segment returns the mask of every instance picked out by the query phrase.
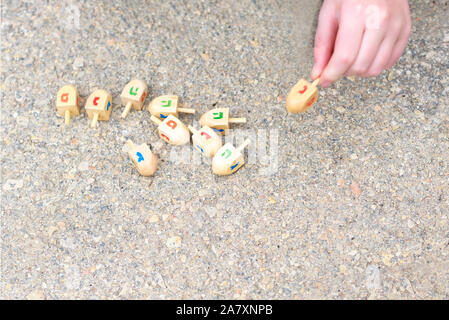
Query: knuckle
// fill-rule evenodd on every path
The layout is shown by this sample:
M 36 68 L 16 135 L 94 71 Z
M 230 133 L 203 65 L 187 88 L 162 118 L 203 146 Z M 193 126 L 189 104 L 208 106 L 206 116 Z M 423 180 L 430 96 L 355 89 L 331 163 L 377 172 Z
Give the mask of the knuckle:
M 342 53 L 341 53 L 338 59 L 341 64 L 346 65 L 350 65 L 353 61 L 354 59 L 353 54 L 352 54 L 349 52 L 344 52 Z

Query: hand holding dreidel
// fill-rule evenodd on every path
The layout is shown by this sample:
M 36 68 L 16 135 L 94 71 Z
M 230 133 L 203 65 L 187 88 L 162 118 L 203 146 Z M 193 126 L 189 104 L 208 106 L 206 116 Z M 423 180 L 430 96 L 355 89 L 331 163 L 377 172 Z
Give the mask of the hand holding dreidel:
M 223 147 L 218 150 L 212 161 L 212 169 L 215 174 L 220 175 L 229 175 L 234 173 L 241 167 L 245 164 L 245 161 L 243 153 L 243 149 L 249 145 L 250 141 L 248 138 L 243 144 L 236 148 L 230 143 L 225 144 Z
M 57 95 L 56 106 L 58 115 L 64 116 L 65 120 L 65 125 L 69 125 L 71 116 L 78 116 L 80 113 L 79 98 L 79 94 L 77 88 L 71 85 L 66 85 L 59 89 Z
M 121 117 L 125 119 L 131 109 L 132 108 L 139 111 L 142 110 L 145 99 L 147 95 L 148 89 L 147 85 L 144 81 L 135 79 L 129 82 L 124 88 L 121 94 L 121 101 L 124 106 L 125 104 L 125 108 L 121 116 Z
M 161 96 L 156 98 L 152 100 L 148 106 L 149 112 L 154 116 L 160 119 L 164 119 L 171 115 L 178 117 L 178 112 L 185 113 L 194 114 L 196 109 L 186 108 L 182 108 L 178 96 L 170 95 Z
M 317 86 L 320 80 L 319 78 L 312 83 L 302 79 L 292 88 L 287 97 L 286 105 L 288 112 L 293 113 L 299 113 L 304 112 L 308 109 L 317 101 L 318 97 L 318 91 Z
M 91 126 L 94 129 L 98 120 L 107 121 L 109 120 L 112 109 L 112 98 L 111 94 L 104 90 L 100 89 L 93 92 L 88 98 L 85 105 L 85 108 L 89 118 L 92 119 Z
M 207 112 L 201 116 L 200 121 L 201 126 L 207 126 L 213 129 L 217 132 L 223 135 L 226 134 L 230 126 L 230 123 L 246 123 L 246 118 L 230 118 L 230 113 L 229 108 L 217 108 Z
M 128 154 L 133 163 L 141 175 L 146 176 L 152 176 L 157 169 L 158 163 L 158 157 L 152 153 L 150 149 L 147 144 L 142 144 L 136 147 L 131 140 L 128 140 L 127 143 L 130 148 Z
M 175 145 L 184 145 L 190 141 L 190 132 L 182 122 L 178 119 L 172 115 L 170 115 L 163 121 L 152 115 L 151 120 L 158 125 L 158 130 L 160 138 L 170 144 Z
M 207 126 L 202 127 L 200 130 L 196 130 L 193 126 L 187 126 L 192 133 L 192 142 L 195 148 L 202 152 L 202 153 L 208 157 L 213 157 L 222 146 L 222 142 L 221 138 L 216 134 L 214 130 Z

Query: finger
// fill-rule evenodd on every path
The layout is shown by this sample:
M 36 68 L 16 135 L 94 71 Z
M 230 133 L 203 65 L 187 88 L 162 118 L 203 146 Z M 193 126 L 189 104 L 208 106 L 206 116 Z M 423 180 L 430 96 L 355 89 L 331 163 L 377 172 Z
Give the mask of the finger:
M 330 57 L 332 53 L 338 28 L 338 22 L 333 1 L 326 1 L 320 11 L 317 30 L 315 37 L 314 52 L 315 62 L 311 73 L 311 77 L 313 80 L 319 77 L 321 73 L 329 61 Z
M 407 45 L 410 36 L 411 26 L 408 22 L 402 32 L 394 47 L 390 60 L 387 64 L 387 69 L 391 68 L 399 59 L 403 53 Z
M 376 57 L 377 53 L 386 33 L 384 28 L 376 29 L 367 29 L 364 34 L 361 46 L 357 57 L 355 61 L 351 67 L 346 71 L 345 75 L 350 76 L 363 76 L 371 65 Z
M 394 49 L 399 37 L 401 28 L 394 25 L 389 25 L 388 30 L 389 30 L 388 34 L 382 42 L 380 46 L 376 56 L 374 60 L 363 76 L 366 77 L 375 77 L 379 75 L 387 68 L 389 62 L 391 61 L 393 53 L 393 49 Z
M 337 33 L 334 51 L 328 64 L 322 74 L 320 83 L 322 87 L 328 87 L 331 83 L 335 81 L 345 74 L 357 57 L 362 41 L 364 30 L 364 24 L 360 14 L 357 16 L 357 9 L 353 6 L 346 5 L 342 8 L 339 28 Z

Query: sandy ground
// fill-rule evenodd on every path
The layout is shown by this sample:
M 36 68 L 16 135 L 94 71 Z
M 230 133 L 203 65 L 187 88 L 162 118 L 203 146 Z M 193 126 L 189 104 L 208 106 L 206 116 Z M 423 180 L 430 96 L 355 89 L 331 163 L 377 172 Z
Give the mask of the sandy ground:
M 287 115 L 284 96 L 299 78 L 308 78 L 313 61 L 313 40 L 319 1 L 199 1 L 140 1 L 82 1 L 1 1 L 1 298 L 88 299 L 256 298 L 279 299 L 449 298 L 449 131 L 448 66 L 449 18 L 447 1 L 413 1 L 413 33 L 409 46 L 397 66 L 375 79 L 344 79 L 320 93 L 320 100 L 307 114 Z M 148 111 L 132 113 L 122 121 L 119 94 L 131 77 L 147 80 L 151 98 L 170 93 L 179 95 L 184 104 L 198 110 L 196 116 L 182 115 L 183 122 L 197 124 L 201 114 L 214 107 L 230 107 L 232 115 L 248 118 L 247 124 L 235 126 L 236 142 L 248 135 L 253 140 L 246 165 L 231 177 L 218 177 L 211 174 L 210 164 L 189 147 L 173 148 L 159 140 Z M 55 112 L 55 94 L 66 82 L 78 86 L 83 102 L 95 88 L 105 88 L 114 95 L 112 119 L 91 130 L 85 111 L 67 127 Z M 130 137 L 137 143 L 149 142 L 162 161 L 154 178 L 141 178 L 130 164 L 125 143 Z

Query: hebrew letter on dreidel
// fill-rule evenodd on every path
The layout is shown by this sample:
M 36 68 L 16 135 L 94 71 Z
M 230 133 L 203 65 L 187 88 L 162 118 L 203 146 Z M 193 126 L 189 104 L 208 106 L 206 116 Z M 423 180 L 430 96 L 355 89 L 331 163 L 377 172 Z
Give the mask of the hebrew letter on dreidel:
M 227 159 L 231 156 L 232 152 L 228 149 L 227 149 L 220 155 L 223 157 L 226 159 Z
M 228 175 L 232 174 L 245 164 L 245 158 L 244 160 L 243 149 L 251 142 L 247 139 L 243 144 L 236 148 L 230 143 L 225 144 L 220 150 L 218 150 L 212 161 L 212 170 L 215 174 L 220 175 Z
M 189 126 L 190 131 L 193 133 L 192 138 L 193 143 L 202 153 L 208 157 L 213 157 L 222 146 L 222 142 L 220 137 L 209 127 L 205 125 L 199 132 L 191 126 Z
M 150 119 L 155 123 L 158 124 L 158 131 L 161 138 L 165 141 L 173 145 L 182 145 L 188 143 L 190 140 L 190 132 L 181 121 L 174 116 L 170 115 L 163 121 L 152 115 Z
M 162 105 L 160 106 L 165 107 L 171 107 L 171 105 L 172 101 L 170 100 L 166 100 L 168 101 L 162 101 Z
M 138 88 L 135 88 L 135 91 L 133 91 L 134 87 L 131 87 L 129 93 L 131 95 L 136 96 L 137 94 Z
M 128 140 L 127 143 L 130 148 L 128 154 L 133 163 L 139 172 L 141 174 L 145 176 L 149 176 L 153 175 L 157 168 L 158 160 L 157 156 L 152 153 L 150 148 L 145 143 L 139 146 L 135 146 L 131 140 Z
M 71 116 L 76 116 L 80 114 L 79 100 L 79 96 L 78 91 L 74 86 L 70 85 L 65 85 L 58 91 L 56 101 L 56 108 L 57 114 L 65 118 L 65 125 L 69 125 Z
M 308 109 L 317 101 L 318 95 L 317 85 L 319 84 L 319 78 L 312 83 L 302 79 L 291 89 L 287 97 L 286 106 L 288 112 L 293 113 L 298 113 L 306 111 Z
M 210 110 L 201 116 L 200 121 L 201 126 L 207 126 L 213 129 L 217 132 L 225 135 L 230 127 L 230 123 L 245 123 L 247 119 L 243 118 L 230 118 L 229 108 L 215 108 L 217 109 Z
M 211 139 L 211 136 L 210 135 L 203 131 L 202 133 L 201 131 L 201 136 L 204 136 L 206 139 L 207 140 Z
M 148 106 L 148 109 L 152 115 L 157 117 L 161 119 L 165 119 L 170 115 L 177 117 L 179 112 L 184 113 L 188 113 L 192 114 L 195 113 L 195 110 L 191 108 L 182 108 L 178 96 L 170 95 L 163 95 L 165 96 L 160 96 L 152 100 Z
M 112 96 L 107 91 L 103 90 L 96 90 L 90 95 L 86 101 L 85 109 L 88 115 L 88 117 L 92 119 L 91 127 L 95 127 L 98 120 L 106 121 L 109 120 L 112 108 L 111 109 Z
M 216 116 L 212 119 L 217 119 L 215 120 L 222 119 L 223 117 L 223 112 L 217 112 L 219 113 L 214 113 L 212 114 Z
M 171 128 L 174 129 L 177 127 L 177 123 L 175 121 L 171 120 L 170 120 L 168 121 L 167 121 L 166 125 Z
M 141 80 L 134 79 L 127 83 L 123 90 L 121 94 L 121 101 L 124 106 L 125 104 L 125 108 L 120 117 L 125 118 L 131 109 L 138 110 L 138 111 L 142 110 L 144 101 L 147 94 L 148 88 L 145 82 Z

